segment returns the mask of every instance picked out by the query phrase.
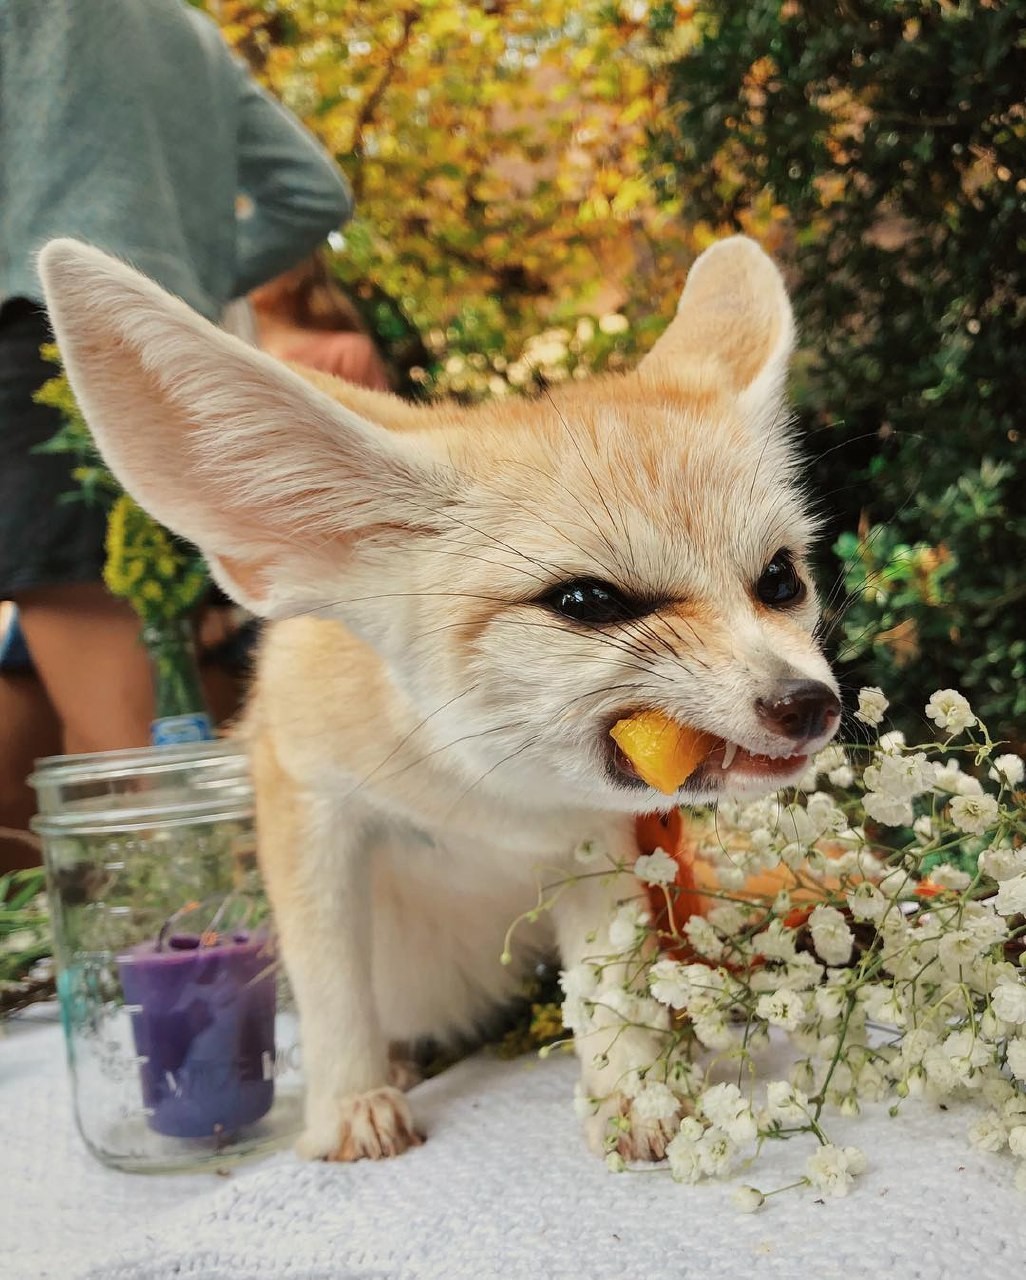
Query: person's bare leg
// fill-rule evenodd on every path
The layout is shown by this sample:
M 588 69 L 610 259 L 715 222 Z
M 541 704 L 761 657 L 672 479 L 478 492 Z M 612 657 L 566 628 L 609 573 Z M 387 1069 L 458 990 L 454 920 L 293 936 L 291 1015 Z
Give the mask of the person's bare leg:
M 36 759 L 63 750 L 60 726 L 42 685 L 34 673 L 26 671 L 0 673 L 0 873 L 40 863 L 39 852 L 28 836 L 28 823 L 36 808 L 34 793 L 26 781 Z
M 36 588 L 16 595 L 21 627 L 34 664 L 63 729 L 63 748 L 68 754 L 147 745 L 154 712 L 154 696 L 149 661 L 139 638 L 139 620 L 128 605 L 112 596 L 100 582 Z

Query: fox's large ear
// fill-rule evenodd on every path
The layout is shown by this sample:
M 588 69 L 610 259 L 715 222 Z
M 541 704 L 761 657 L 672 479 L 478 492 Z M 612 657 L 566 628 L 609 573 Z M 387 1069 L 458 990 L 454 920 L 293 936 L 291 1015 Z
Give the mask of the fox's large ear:
M 449 469 L 417 436 L 394 434 L 378 423 L 408 410 L 391 395 L 359 392 L 360 414 L 323 393 L 284 366 L 216 328 L 132 269 L 101 252 L 71 240 L 55 240 L 43 250 L 39 262 L 49 311 L 73 390 L 100 449 L 119 481 L 152 515 L 203 550 L 217 579 L 234 598 L 264 617 L 330 605 L 323 595 L 357 545 L 437 530 L 455 482 Z
M 767 425 L 777 416 L 794 338 L 794 321 L 785 286 L 777 267 L 754 240 L 737 235 L 716 243 L 700 255 L 689 273 L 676 316 L 640 365 L 641 374 L 684 383 L 702 377 L 702 366 L 711 366 L 738 397 L 743 411 L 755 427 Z

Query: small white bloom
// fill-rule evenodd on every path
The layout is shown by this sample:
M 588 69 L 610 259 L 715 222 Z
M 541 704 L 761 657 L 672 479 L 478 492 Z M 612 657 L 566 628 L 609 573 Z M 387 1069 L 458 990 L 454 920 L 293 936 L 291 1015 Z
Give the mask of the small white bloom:
M 1017 1125 L 1011 1129 L 1008 1135 L 1008 1144 L 1010 1149 L 1015 1156 L 1022 1158 L 1026 1158 L 1026 1125 Z
M 988 775 L 990 779 L 1010 787 L 1015 787 L 1022 782 L 1026 773 L 1023 760 L 1017 755 L 1009 753 L 996 758 Z
M 796 932 L 786 927 L 780 919 L 773 919 L 765 930 L 756 935 L 752 940 L 753 951 L 767 960 L 790 960 L 796 955 Z
M 994 900 L 995 909 L 1002 915 L 1014 915 L 1026 913 L 1026 873 L 1021 873 L 1000 881 L 997 894 Z
M 906 740 L 903 732 L 899 730 L 893 730 L 880 736 L 877 745 L 878 750 L 885 754 L 900 754 Z
M 870 790 L 866 792 L 863 798 L 863 807 L 867 816 L 885 826 L 908 826 L 913 821 L 914 813 L 910 800 Z
M 749 1213 L 756 1212 L 765 1202 L 765 1195 L 756 1188 L 744 1185 L 736 1188 L 731 1197 L 734 1208 L 743 1213 Z
M 737 1147 L 728 1134 L 715 1126 L 707 1130 L 697 1144 L 699 1159 L 702 1172 L 708 1176 L 720 1177 L 730 1172 L 737 1154 Z
M 847 895 L 847 903 L 854 920 L 878 922 L 886 913 L 890 905 L 888 899 L 872 884 L 864 880 Z
M 849 1151 L 855 1153 L 857 1148 L 842 1149 L 828 1144 L 820 1147 L 806 1162 L 806 1173 L 810 1182 L 816 1189 L 835 1197 L 846 1196 L 854 1181 L 855 1171 L 851 1165 L 858 1164 L 861 1153 L 849 1155 Z
M 947 689 L 936 691 L 930 698 L 925 709 L 926 714 L 941 729 L 953 736 L 976 724 L 977 719 L 965 697 L 956 690 Z
M 828 781 L 835 787 L 842 789 L 848 789 L 854 784 L 855 776 L 853 769 L 849 765 L 845 764 L 838 767 L 830 771 L 827 775 Z
M 964 795 L 955 796 L 950 802 L 949 811 L 952 822 L 959 829 L 969 834 L 982 834 L 997 821 L 999 810 L 998 801 L 992 796 L 983 794 L 978 796 Z
M 657 848 L 651 854 L 639 856 L 634 865 L 634 874 L 645 883 L 656 885 L 669 885 L 675 881 L 678 868 L 676 862 L 661 848 Z
M 794 991 L 780 990 L 759 997 L 756 1006 L 756 1014 L 770 1023 L 789 1031 L 796 1030 L 805 1020 L 805 1008 L 801 997 Z
M 608 1153 L 605 1158 L 605 1163 L 608 1170 L 614 1173 L 620 1173 L 625 1171 L 627 1167 L 625 1160 L 618 1152 L 613 1151 Z
M 998 882 L 1026 873 L 1026 850 L 1013 848 L 1006 844 L 985 849 L 979 856 L 978 867 L 984 873 Z
M 922 815 L 915 819 L 913 825 L 913 830 L 918 839 L 924 844 L 929 842 L 933 837 L 935 833 L 934 823 L 931 815 Z
M 819 905 L 813 911 L 809 919 L 809 923 L 813 944 L 817 953 L 828 965 L 844 965 L 850 960 L 854 942 L 854 938 L 842 914 L 833 907 Z
M 658 1122 L 671 1119 L 680 1112 L 681 1102 L 665 1084 L 656 1081 L 646 1083 L 633 1099 L 632 1106 L 632 1115 L 644 1122 Z
M 808 1118 L 808 1099 L 805 1093 L 784 1080 L 771 1081 L 766 1090 L 766 1115 L 770 1122 L 778 1122 L 785 1125 L 804 1124 Z
M 683 931 L 691 945 L 698 954 L 712 960 L 718 960 L 723 953 L 724 945 L 720 937 L 705 918 L 695 914 L 686 923 Z
M 662 1004 L 677 1009 L 682 1009 L 687 1006 L 691 993 L 691 985 L 687 978 L 685 966 L 671 959 L 664 958 L 655 962 L 649 969 L 649 988 L 653 997 Z
M 966 873 L 946 863 L 935 865 L 930 872 L 930 880 L 940 887 L 956 891 L 960 891 L 966 888 L 971 882 L 971 877 Z
M 696 1109 L 707 1118 L 714 1127 L 722 1131 L 734 1143 L 742 1144 L 756 1137 L 757 1127 L 752 1107 L 735 1084 L 724 1083 L 707 1088 L 697 1100 Z
M 598 1101 L 586 1094 L 579 1080 L 574 1087 L 573 1105 L 576 1116 L 582 1120 L 595 1114 L 598 1109 Z
M 842 990 L 834 986 L 822 986 L 815 989 L 814 996 L 816 1010 L 820 1018 L 828 1022 L 832 1021 L 839 1017 L 845 1005 L 845 995 Z
M 877 687 L 865 687 L 860 690 L 858 697 L 858 708 L 855 714 L 856 718 L 869 725 L 876 726 L 882 722 L 889 703 L 881 689 Z
M 1005 1022 L 1018 1025 L 1026 1024 L 1026 980 L 1016 978 L 1010 980 L 1002 977 L 996 984 L 991 994 L 991 1006 L 996 1016 Z
M 858 1176 L 865 1172 L 868 1162 L 864 1152 L 859 1148 L 850 1145 L 844 1147 L 843 1151 L 848 1163 L 848 1169 L 853 1175 Z
M 617 911 L 609 927 L 608 933 L 610 945 L 614 951 L 619 953 L 631 950 L 639 942 L 639 932 L 647 923 L 649 918 L 640 901 L 634 901 L 621 906 Z
M 1016 1037 L 1007 1041 L 1006 1056 L 1007 1065 L 1012 1074 L 1017 1080 L 1026 1082 L 1026 1038 Z
M 744 928 L 747 920 L 747 914 L 741 907 L 733 903 L 720 903 L 710 910 L 707 917 L 711 925 L 722 935 L 726 937 L 734 936 Z
M 681 1123 L 679 1131 L 667 1146 L 666 1152 L 672 1177 L 677 1181 L 694 1184 L 700 1180 L 702 1173 L 698 1144 L 704 1132 L 703 1126 L 692 1117 L 686 1117 Z
M 988 1152 L 1000 1152 L 1007 1144 L 1007 1135 L 1005 1125 L 994 1113 L 986 1113 L 978 1119 L 969 1127 L 968 1136 L 973 1145 Z
M 843 747 L 836 743 L 831 743 L 815 755 L 814 762 L 819 772 L 828 773 L 847 764 L 847 757 Z
M 726 1016 L 722 1011 L 712 1011 L 693 1015 L 692 1023 L 697 1039 L 707 1048 L 719 1051 L 731 1050 L 737 1038 L 727 1021 Z

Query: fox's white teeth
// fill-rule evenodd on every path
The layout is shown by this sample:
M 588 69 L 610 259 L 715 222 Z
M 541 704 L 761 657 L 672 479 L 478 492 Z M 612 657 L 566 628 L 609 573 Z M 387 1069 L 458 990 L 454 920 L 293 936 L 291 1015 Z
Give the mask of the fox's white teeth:
M 733 742 L 728 742 L 725 747 L 724 754 L 721 766 L 722 771 L 728 769 L 732 763 L 738 750 L 738 745 Z

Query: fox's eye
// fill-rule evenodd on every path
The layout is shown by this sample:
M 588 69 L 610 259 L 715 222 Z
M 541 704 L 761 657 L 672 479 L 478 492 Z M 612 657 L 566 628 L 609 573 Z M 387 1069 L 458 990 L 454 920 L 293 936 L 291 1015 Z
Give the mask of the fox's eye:
M 616 587 L 602 581 L 590 579 L 575 579 L 558 585 L 539 599 L 539 603 L 570 620 L 587 625 L 595 626 L 628 620 L 648 611 L 623 595 Z
M 778 550 L 764 570 L 756 585 L 756 594 L 761 602 L 772 607 L 780 607 L 799 602 L 804 598 L 807 589 L 796 569 L 790 552 L 783 548 Z

